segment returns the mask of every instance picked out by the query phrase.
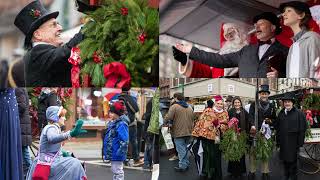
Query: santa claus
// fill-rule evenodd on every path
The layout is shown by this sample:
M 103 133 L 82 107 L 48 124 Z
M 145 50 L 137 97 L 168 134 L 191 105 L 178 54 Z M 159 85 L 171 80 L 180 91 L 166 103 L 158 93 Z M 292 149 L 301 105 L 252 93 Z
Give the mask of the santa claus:
M 184 75 L 188 77 L 202 77 L 214 78 L 223 76 L 228 77 L 237 77 L 238 75 L 238 68 L 227 68 L 223 69 L 211 67 L 208 66 L 191 60 L 187 60 L 186 64 L 179 63 L 179 73 Z M 225 23 L 224 25 L 223 23 L 221 34 L 222 34 L 221 39 L 221 49 L 219 50 L 219 54 L 226 54 L 239 51 L 244 46 L 248 45 L 247 37 L 245 33 L 244 34 L 244 30 L 237 25 L 233 23 Z

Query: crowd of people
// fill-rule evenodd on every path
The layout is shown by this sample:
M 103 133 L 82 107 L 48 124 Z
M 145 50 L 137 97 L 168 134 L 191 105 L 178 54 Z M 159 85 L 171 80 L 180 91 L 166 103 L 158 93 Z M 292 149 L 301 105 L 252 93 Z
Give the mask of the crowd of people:
M 1 180 L 18 179 L 73 179 L 82 180 L 87 179 L 84 164 L 74 156 L 72 152 L 63 149 L 64 142 L 87 132 L 82 127 L 84 121 L 80 119 L 76 121 L 74 129 L 66 130 L 65 123 L 67 110 L 62 105 L 57 92 L 57 88 L 43 88 L 38 98 L 38 130 L 40 134 L 40 139 L 38 152 L 35 158 L 31 158 L 29 151 L 33 138 L 32 133 L 29 104 L 30 100 L 26 88 L 8 88 L 6 89 L 0 89 L 1 136 L 0 141 L 5 146 L 1 146 L 0 177 Z M 104 160 L 110 161 L 114 180 L 123 180 L 124 176 L 123 165 L 127 163 L 131 158 L 134 159 L 133 166 L 144 166 L 141 168 L 152 170 L 154 164 L 159 164 L 159 91 L 155 92 L 153 97 L 147 104 L 146 112 L 144 116 L 145 124 L 143 133 L 145 142 L 144 159 L 140 157 L 140 147 L 138 150 L 137 135 L 137 125 L 130 125 L 136 123 L 136 114 L 139 110 L 136 99 L 130 95 L 129 89 L 123 91 L 115 101 L 111 102 L 108 114 L 108 121 L 103 141 L 103 156 Z M 129 143 L 131 145 L 132 157 L 127 157 Z
M 178 172 L 186 172 L 190 166 L 189 155 L 189 150 L 193 154 L 196 162 L 199 175 L 202 179 L 209 179 L 220 180 L 224 177 L 221 166 L 223 154 L 219 146 L 224 137 L 225 132 L 231 127 L 230 124 L 235 119 L 237 120 L 236 127 L 240 132 L 246 134 L 246 153 L 241 156 L 237 161 L 228 161 L 228 167 L 227 171 L 231 177 L 238 178 L 245 176 L 250 180 L 257 179 L 256 174 L 257 168 L 261 167 L 262 180 L 270 180 L 269 159 L 263 160 L 258 160 L 255 151 L 256 146 L 255 137 L 260 135 L 267 140 L 271 138 L 280 149 L 280 155 L 283 165 L 285 179 L 297 180 L 297 156 L 300 148 L 304 143 L 306 128 L 306 115 L 300 110 L 294 106 L 295 100 L 294 94 L 288 92 L 282 98 L 283 106 L 279 110 L 269 100 L 270 91 L 268 85 L 261 85 L 258 94 L 258 99 L 250 104 L 247 111 L 239 96 L 228 96 L 225 103 L 223 96 L 217 95 L 214 98 L 207 101 L 207 108 L 200 114 L 194 113 L 191 105 L 187 104 L 182 93 L 175 93 L 168 112 L 165 118 L 166 122 L 170 122 L 171 132 L 177 153 L 179 162 L 175 169 Z M 249 164 L 246 164 L 246 155 L 249 160 Z M 275 132 L 276 136 L 272 136 L 273 132 Z

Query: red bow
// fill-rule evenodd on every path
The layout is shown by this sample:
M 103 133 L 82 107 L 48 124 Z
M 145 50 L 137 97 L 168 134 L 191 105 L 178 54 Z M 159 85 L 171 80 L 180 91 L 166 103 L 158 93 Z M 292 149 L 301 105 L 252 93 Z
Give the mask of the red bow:
M 75 47 L 74 46 L 71 50 L 71 54 L 69 58 L 68 57 L 68 62 L 72 64 L 73 66 L 71 70 L 71 77 L 72 87 L 79 88 L 80 86 L 80 69 L 79 64 L 81 63 L 80 50 L 79 48 Z
M 121 88 L 130 83 L 131 79 L 131 77 L 127 70 L 125 65 L 119 62 L 113 62 L 108 64 L 103 67 L 104 75 L 104 76 L 107 80 L 105 86 L 106 87 L 112 88 L 116 87 Z M 118 79 L 120 79 L 120 82 L 118 82 Z

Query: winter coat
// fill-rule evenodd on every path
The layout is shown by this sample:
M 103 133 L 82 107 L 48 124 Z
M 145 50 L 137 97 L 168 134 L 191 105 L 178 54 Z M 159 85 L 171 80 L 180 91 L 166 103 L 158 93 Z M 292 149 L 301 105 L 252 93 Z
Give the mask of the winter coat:
M 189 58 L 200 63 L 208 65 L 213 67 L 220 68 L 224 68 L 239 67 L 239 77 L 242 78 L 265 78 L 268 71 L 267 65 L 269 59 L 276 56 L 279 57 L 279 62 L 281 70 L 279 70 L 279 77 L 285 77 L 286 72 L 286 59 L 288 52 L 288 48 L 284 46 L 277 41 L 271 45 L 260 60 L 258 54 L 259 48 L 259 44 L 251 44 L 244 47 L 239 51 L 233 53 L 221 55 L 217 53 L 206 52 L 193 47 L 190 53 Z M 200 71 L 191 67 L 192 71 Z M 189 64 L 192 65 L 192 63 Z
M 32 142 L 32 137 L 31 122 L 29 114 L 29 99 L 27 91 L 25 88 L 16 88 L 15 91 L 17 101 L 18 105 L 19 114 L 20 122 L 21 134 L 22 146 L 30 146 Z
M 160 99 L 160 94 L 157 90 L 152 100 L 152 110 L 150 118 L 150 123 L 148 128 L 147 131 L 154 134 L 159 134 L 159 129 L 160 131 L 159 125 L 159 121 L 160 107 L 159 103 Z
M 61 104 L 61 102 L 58 97 L 56 93 L 52 92 L 51 92 L 48 94 L 42 92 L 39 97 L 38 100 L 38 126 L 39 130 L 44 128 L 47 124 L 46 113 L 46 109 L 50 106 L 60 106 Z
M 173 122 L 171 130 L 171 135 L 175 138 L 180 137 L 191 136 L 191 135 L 193 128 L 193 124 L 194 116 L 192 108 L 186 103 L 183 101 L 178 101 L 180 102 L 174 104 L 170 107 L 166 118 L 165 119 L 166 121 L 170 120 L 174 121 Z
M 71 48 L 76 46 L 83 39 L 83 35 L 81 33 L 77 33 L 69 42 L 64 45 L 60 47 L 56 47 L 52 45 L 48 44 L 40 44 L 35 46 L 27 52 L 24 58 L 25 66 L 26 86 L 29 87 L 71 87 L 71 72 L 72 65 L 68 61 L 71 52 Z
M 273 104 L 269 103 L 269 107 L 264 111 L 260 106 L 259 104 L 258 107 L 258 124 L 257 131 L 260 130 L 262 124 L 266 117 L 272 120 L 273 122 L 276 118 L 276 110 Z M 249 117 L 250 125 L 253 126 L 255 125 L 255 102 L 253 102 L 250 106 L 249 113 Z M 260 100 L 259 101 L 260 103 Z
M 290 64 L 292 60 L 291 56 L 293 52 L 294 46 L 296 44 L 298 44 L 299 48 L 299 56 L 300 54 L 299 61 L 299 72 L 295 72 L 292 74 L 296 74 L 296 77 L 303 78 L 318 78 L 320 77 L 318 68 L 320 68 L 320 60 L 319 62 L 320 54 L 320 38 L 319 34 L 316 33 L 311 31 L 308 31 L 305 33 L 290 47 L 289 52 L 287 58 L 287 66 L 286 64 L 287 72 L 287 77 L 289 78 L 290 70 Z M 316 61 L 317 59 L 318 57 L 318 61 Z M 318 71 L 317 75 L 316 71 Z
M 251 124 L 249 120 L 249 115 L 245 109 L 243 108 L 242 107 L 239 114 L 236 113 L 236 109 L 234 108 L 232 108 L 228 111 L 229 119 L 232 119 L 234 117 L 238 119 L 239 120 L 238 127 L 239 129 L 240 127 L 241 131 L 245 131 L 248 134 L 250 131 L 251 126 L 250 128 L 250 126 Z
M 139 113 L 139 108 L 137 103 L 135 99 L 130 95 L 126 93 L 123 93 L 119 95 L 119 100 L 123 101 L 126 107 L 127 113 L 127 115 L 130 121 L 129 126 L 136 125 L 135 119 L 135 115 L 138 111 Z
M 276 134 L 277 144 L 280 145 L 280 159 L 281 159 L 288 162 L 292 162 L 296 160 L 299 149 L 304 143 L 305 134 L 306 128 L 306 117 L 304 113 L 298 109 L 294 107 L 290 111 L 285 114 L 285 110 L 283 108 L 280 112 L 277 119 L 274 124 L 274 126 L 276 130 Z
M 104 140 L 103 150 L 104 158 L 105 160 L 118 161 L 123 161 L 126 159 L 127 149 L 128 151 L 129 137 L 129 131 L 128 127 L 129 119 L 126 115 L 122 115 L 117 119 L 109 123 L 108 126 Z

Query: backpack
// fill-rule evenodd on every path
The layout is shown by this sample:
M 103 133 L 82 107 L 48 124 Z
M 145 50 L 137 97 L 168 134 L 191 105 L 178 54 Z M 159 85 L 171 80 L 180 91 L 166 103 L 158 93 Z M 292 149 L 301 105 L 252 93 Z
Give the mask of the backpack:
M 130 121 L 130 123 L 128 124 L 130 124 L 135 121 L 135 114 L 140 111 L 139 110 L 138 106 L 135 100 L 129 95 L 123 94 L 125 95 L 120 95 L 119 97 L 119 101 L 123 102 L 126 108 L 127 115 Z

